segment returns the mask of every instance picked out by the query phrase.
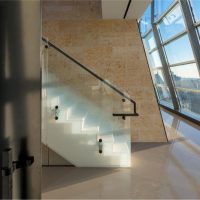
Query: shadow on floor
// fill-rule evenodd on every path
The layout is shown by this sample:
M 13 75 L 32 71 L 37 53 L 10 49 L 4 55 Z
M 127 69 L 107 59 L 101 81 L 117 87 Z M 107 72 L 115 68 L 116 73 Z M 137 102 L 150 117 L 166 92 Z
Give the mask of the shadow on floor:
M 73 185 L 75 184 L 79 184 L 86 181 L 100 177 L 106 176 L 110 174 L 113 174 L 119 172 L 119 170 L 122 170 L 122 168 L 81 168 L 73 167 L 60 166 L 58 167 L 43 167 L 43 174 L 42 181 L 43 179 L 42 188 L 42 192 L 46 192 L 60 188 Z M 142 143 L 132 143 L 132 152 L 134 157 L 134 153 L 152 148 L 154 148 L 165 145 L 168 145 L 168 143 L 154 143 L 156 142 L 148 143 L 144 143 L 140 142 Z
M 68 167 L 64 166 L 66 167 L 43 167 L 42 174 L 43 174 L 42 181 L 43 179 L 42 188 L 42 192 L 47 192 L 55 189 L 77 184 L 96 178 L 108 175 L 109 174 L 117 173 L 119 169 L 115 168 L 86 168 Z

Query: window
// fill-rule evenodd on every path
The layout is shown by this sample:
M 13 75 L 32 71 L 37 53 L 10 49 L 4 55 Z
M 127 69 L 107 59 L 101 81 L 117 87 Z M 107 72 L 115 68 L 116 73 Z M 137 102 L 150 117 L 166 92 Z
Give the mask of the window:
M 199 73 L 196 64 L 186 64 L 188 65 L 183 65 L 179 66 L 171 67 L 172 75 L 173 75 L 176 87 L 187 88 L 188 88 L 192 89 L 197 90 L 195 89 L 200 90 Z
M 182 62 L 194 60 L 194 57 L 191 46 L 189 39 L 187 35 L 185 35 L 178 39 L 177 39 L 166 45 L 165 44 L 165 49 L 168 61 L 170 65 L 173 64 L 180 63 Z
M 140 21 L 140 31 L 143 36 L 147 31 L 148 33 L 148 31 L 151 27 L 151 5 L 149 5 L 143 16 Z
M 179 66 L 171 67 L 171 69 L 177 92 L 180 102 L 182 109 L 184 109 L 190 112 L 200 114 L 200 105 L 199 107 L 200 99 L 200 79 L 198 70 L 196 65 L 195 63 L 193 64 L 183 65 Z
M 155 48 L 156 46 L 154 38 L 152 31 L 144 38 L 146 47 L 148 50 L 151 50 Z
M 192 12 L 194 20 L 194 22 L 196 22 L 200 21 L 200 0 L 189 0 L 191 7 Z
M 154 17 L 154 19 L 158 19 L 167 9 L 174 1 L 175 0 L 155 0 L 154 3 L 154 14 L 155 12 Z
M 150 65 L 152 68 L 161 67 L 162 66 L 160 58 L 157 50 L 155 51 L 153 51 L 153 52 L 149 54 L 149 59 Z
M 152 31 L 146 35 L 143 40 L 145 44 L 145 47 L 148 52 L 147 55 L 149 63 L 151 70 L 152 75 L 154 82 L 155 87 L 159 101 L 161 101 L 171 105 L 172 107 L 172 100 L 170 94 L 169 89 L 166 83 L 164 75 L 162 69 L 162 65 L 158 51 L 156 45 L 154 37 Z
M 164 102 L 168 104 L 172 105 L 172 100 L 170 95 L 169 88 L 168 89 L 167 85 L 161 85 L 155 84 L 156 89 L 158 96 L 160 102 Z
M 155 83 L 158 84 L 166 85 L 166 83 L 163 73 L 161 69 L 156 70 L 154 71 L 154 75 Z
M 171 108 L 178 105 L 179 112 L 183 113 L 200 121 L 200 71 L 199 67 L 200 65 L 194 57 L 194 52 L 197 56 L 196 48 L 192 48 L 190 39 L 192 38 L 191 29 L 193 32 L 195 27 L 196 31 L 192 33 L 197 34 L 199 39 L 199 46 L 200 44 L 200 0 L 183 0 L 187 3 L 183 5 L 189 7 L 186 9 L 182 9 L 181 6 L 180 1 L 176 0 L 152 0 L 154 7 L 153 11 L 154 21 L 151 22 L 151 10 L 150 6 L 148 7 L 140 21 L 140 28 L 151 72 L 158 99 L 161 104 Z M 183 14 L 193 19 L 193 26 L 191 26 L 189 30 L 186 27 L 185 20 Z M 189 8 L 192 11 L 184 14 Z M 154 34 L 158 36 L 157 40 L 154 39 Z M 159 56 L 165 54 L 161 59 Z M 164 65 L 162 67 L 162 60 Z M 173 94 L 173 100 L 171 95 L 171 94 Z M 152 25 L 154 26 L 152 30 Z
M 173 36 L 185 30 L 185 24 L 182 15 L 181 10 L 179 5 L 178 4 L 175 8 L 164 17 L 163 18 L 161 22 L 158 26 L 158 29 L 160 33 L 162 40 L 162 41 L 166 41 L 166 40 L 171 38 Z
M 158 95 L 159 101 L 163 101 L 168 103 L 171 104 L 172 104 L 172 102 L 170 94 L 169 89 L 166 83 L 162 69 L 157 69 L 159 70 L 154 70 L 153 77 L 154 75 L 154 81 L 156 90 Z

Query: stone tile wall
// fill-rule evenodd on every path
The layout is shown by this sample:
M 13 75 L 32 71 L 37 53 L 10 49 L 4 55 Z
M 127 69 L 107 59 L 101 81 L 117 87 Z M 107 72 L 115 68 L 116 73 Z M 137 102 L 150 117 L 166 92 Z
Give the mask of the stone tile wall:
M 138 30 L 137 22 L 134 20 L 55 20 L 51 19 L 43 21 L 43 36 L 47 37 L 52 42 L 95 72 L 102 77 L 115 85 L 123 91 L 127 92 L 137 103 L 138 112 L 140 116 L 131 119 L 132 141 L 137 142 L 161 142 L 166 141 L 165 130 L 163 125 L 152 82 L 150 74 L 141 39 Z M 59 63 L 57 63 L 56 68 L 59 68 Z

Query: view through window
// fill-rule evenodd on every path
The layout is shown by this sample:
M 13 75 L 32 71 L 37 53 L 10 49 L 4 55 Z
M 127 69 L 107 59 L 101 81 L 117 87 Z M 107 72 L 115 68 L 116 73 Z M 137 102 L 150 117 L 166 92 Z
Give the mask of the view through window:
M 171 108 L 175 107 L 172 97 L 178 102 L 178 111 L 187 115 L 200 121 L 200 64 L 198 61 L 197 57 L 200 53 L 193 47 L 193 43 L 191 40 L 197 38 L 197 41 L 193 41 L 199 45 L 200 43 L 200 0 L 184 0 L 184 5 L 177 0 L 153 0 L 153 2 L 149 5 L 144 14 L 139 21 L 140 32 L 142 37 L 150 68 L 159 103 Z M 189 27 L 187 21 L 189 16 L 195 30 L 193 30 Z M 165 69 L 169 70 L 169 75 Z M 186 5 L 186 9 L 182 8 Z M 196 37 L 192 37 L 194 33 Z M 154 25 L 156 29 L 153 28 Z

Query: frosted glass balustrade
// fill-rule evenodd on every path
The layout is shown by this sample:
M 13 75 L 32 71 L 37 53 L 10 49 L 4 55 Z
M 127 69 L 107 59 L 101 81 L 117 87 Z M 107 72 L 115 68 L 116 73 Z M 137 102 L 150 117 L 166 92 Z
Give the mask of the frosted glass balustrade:
M 126 117 L 126 121 L 121 118 L 123 117 L 114 117 L 112 113 L 133 113 L 133 104 L 127 100 L 123 101 L 123 97 L 104 83 L 60 53 L 53 48 L 48 48 L 48 70 L 43 72 L 43 80 L 47 81 L 43 85 L 46 92 L 46 102 L 45 102 L 47 110 L 45 118 L 46 118 L 46 142 L 48 147 L 67 160 L 76 166 L 87 167 L 128 167 L 131 165 L 130 130 L 130 117 Z M 103 149 L 102 153 L 99 153 L 99 139 L 102 139 Z M 57 115 L 58 113 L 58 120 L 55 120 L 55 106 L 58 106 Z

